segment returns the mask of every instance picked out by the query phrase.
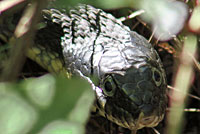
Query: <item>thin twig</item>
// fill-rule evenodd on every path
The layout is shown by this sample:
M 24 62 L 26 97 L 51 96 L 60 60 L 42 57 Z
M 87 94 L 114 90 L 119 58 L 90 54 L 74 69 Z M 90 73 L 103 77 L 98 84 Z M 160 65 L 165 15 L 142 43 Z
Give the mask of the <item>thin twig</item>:
M 150 43 L 155 33 L 156 29 L 155 27 L 148 41 Z
M 160 134 L 160 132 L 154 128 L 152 128 L 155 133 L 156 134 Z
M 200 64 L 199 63 L 193 55 L 189 54 L 189 55 L 192 59 L 195 66 L 198 70 L 199 72 L 200 70 Z
M 18 75 L 19 72 L 23 66 L 23 64 L 25 60 L 25 53 L 26 51 L 33 41 L 34 34 L 36 30 L 35 27 L 39 19 L 42 8 L 45 6 L 47 1 L 45 0 L 40 1 L 38 0 L 37 1 L 33 0 L 32 4 L 31 5 L 27 7 L 24 14 L 20 20 L 18 24 L 14 33 L 14 37 L 11 38 L 9 42 L 10 46 L 11 44 L 12 46 L 10 53 L 11 54 L 9 59 L 7 63 L 4 68 L 3 72 L 1 76 L 1 80 L 4 81 L 8 81 L 15 80 Z
M 200 112 L 200 109 L 192 108 L 185 108 L 184 111 L 187 112 Z
M 16 6 L 25 2 L 25 0 L 3 0 L 5 1 L 0 1 L 0 13 L 1 13 L 8 10 L 9 9 L 10 9 L 15 6 Z
M 189 93 L 187 93 L 188 96 L 195 99 L 200 101 L 200 97 L 193 95 Z M 166 87 L 168 88 L 178 92 L 182 93 L 180 89 L 177 89 L 169 85 Z
M 118 19 L 123 22 L 124 21 L 130 19 L 131 19 L 144 13 L 145 11 L 141 9 L 141 10 L 136 11 L 125 17 L 122 17 Z
M 200 109 L 194 108 L 184 108 L 182 112 L 200 112 Z M 176 113 L 177 109 L 169 108 L 168 107 L 166 111 L 169 112 L 175 110 Z

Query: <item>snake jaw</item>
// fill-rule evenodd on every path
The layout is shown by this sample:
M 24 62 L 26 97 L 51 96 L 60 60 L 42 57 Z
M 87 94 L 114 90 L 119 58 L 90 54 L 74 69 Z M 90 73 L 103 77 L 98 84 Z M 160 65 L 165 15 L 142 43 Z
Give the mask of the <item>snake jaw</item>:
M 158 125 L 160 121 L 162 121 L 164 117 L 164 114 L 163 114 L 160 116 L 149 116 L 145 117 L 144 113 L 140 113 L 139 118 L 137 122 L 137 124 L 136 128 L 139 129 L 143 128 L 144 127 L 154 127 Z
M 154 127 L 158 125 L 160 121 L 162 121 L 164 117 L 164 114 L 160 115 L 162 116 L 151 116 L 141 119 L 139 123 L 141 127 L 142 126 L 145 127 L 145 126 L 150 127 Z

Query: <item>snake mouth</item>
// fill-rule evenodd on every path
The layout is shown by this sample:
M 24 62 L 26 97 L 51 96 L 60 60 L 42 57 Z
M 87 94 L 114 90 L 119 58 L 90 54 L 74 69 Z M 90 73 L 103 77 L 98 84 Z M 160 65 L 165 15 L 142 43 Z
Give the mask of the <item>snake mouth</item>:
M 116 107 L 115 105 L 115 109 L 112 109 L 111 110 L 109 106 L 105 106 L 105 108 L 103 111 L 101 108 L 100 113 L 100 114 L 109 120 L 125 128 L 127 128 L 131 130 L 136 130 L 140 129 L 144 127 L 154 127 L 158 125 L 160 121 L 162 121 L 164 114 L 158 116 L 155 110 L 151 115 L 146 116 L 143 112 L 139 110 L 133 111 L 131 113 L 124 109 L 120 107 Z M 113 106 L 111 107 L 113 108 Z
M 109 120 L 115 123 L 120 126 L 124 127 L 125 128 L 131 129 L 132 130 L 136 128 L 136 121 L 134 117 L 133 119 L 133 115 L 124 109 L 119 107 L 115 107 L 114 109 L 110 109 L 109 105 L 108 107 L 107 105 L 103 111 L 101 108 L 100 113 L 100 114 Z
M 154 127 L 158 125 L 163 119 L 164 118 L 164 114 L 157 116 L 159 115 L 153 114 L 149 116 L 144 116 L 144 114 L 145 113 L 141 112 L 138 120 L 137 129 L 140 129 L 144 127 Z
M 146 127 L 153 127 L 157 126 L 159 122 L 163 119 L 164 115 L 164 114 L 160 116 L 151 116 L 142 118 L 139 122 L 139 125 L 141 128 L 145 126 Z
M 151 116 L 151 117 L 147 117 L 140 120 L 140 124 L 144 125 L 144 126 L 147 126 L 147 125 L 152 124 L 153 121 L 156 120 L 157 117 L 154 116 Z M 150 126 L 151 126 L 151 125 Z

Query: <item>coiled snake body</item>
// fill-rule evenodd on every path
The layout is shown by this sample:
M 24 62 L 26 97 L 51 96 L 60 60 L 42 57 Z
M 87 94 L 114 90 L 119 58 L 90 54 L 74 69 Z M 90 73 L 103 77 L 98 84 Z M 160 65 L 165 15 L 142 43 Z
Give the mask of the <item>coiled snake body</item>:
M 166 90 L 166 78 L 161 61 L 157 53 L 152 46 L 148 43 L 146 39 L 131 30 L 110 14 L 108 14 L 101 10 L 88 5 L 80 5 L 66 13 L 65 13 L 55 9 L 48 9 L 43 11 L 43 19 L 47 27 L 42 28 L 37 32 L 35 40 L 35 46 L 29 50 L 28 56 L 33 59 L 41 65 L 49 70 L 60 71 L 67 69 L 71 74 L 78 73 L 81 77 L 90 78 L 90 76 L 97 76 L 99 84 L 93 84 L 93 89 L 96 93 L 96 110 L 103 116 L 121 126 L 127 128 L 134 130 L 140 129 L 144 127 L 154 127 L 162 120 L 165 112 L 167 103 Z M 52 54 L 47 54 L 45 58 L 42 59 L 42 55 L 46 52 Z M 48 62 L 43 62 L 46 57 Z

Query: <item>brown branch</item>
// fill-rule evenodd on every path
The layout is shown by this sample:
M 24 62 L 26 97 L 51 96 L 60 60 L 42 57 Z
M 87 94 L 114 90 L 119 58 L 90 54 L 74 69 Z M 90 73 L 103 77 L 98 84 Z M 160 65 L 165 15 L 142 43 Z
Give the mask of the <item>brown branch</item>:
M 14 37 L 11 38 L 9 42 L 10 45 L 12 45 L 10 58 L 5 66 L 5 67 L 1 76 L 1 81 L 11 81 L 16 79 L 18 75 L 18 74 L 23 66 L 23 64 L 25 60 L 25 53 L 28 48 L 29 48 L 33 41 L 33 39 L 35 32 L 36 31 L 35 26 L 39 20 L 41 11 L 46 5 L 47 0 L 33 0 L 31 4 L 31 5 L 28 6 L 18 24 L 14 33 Z

